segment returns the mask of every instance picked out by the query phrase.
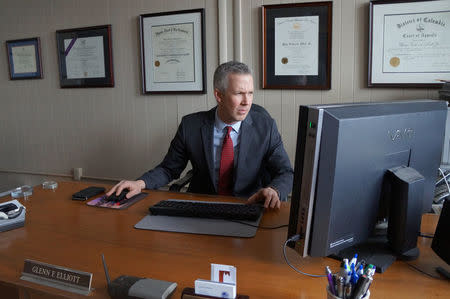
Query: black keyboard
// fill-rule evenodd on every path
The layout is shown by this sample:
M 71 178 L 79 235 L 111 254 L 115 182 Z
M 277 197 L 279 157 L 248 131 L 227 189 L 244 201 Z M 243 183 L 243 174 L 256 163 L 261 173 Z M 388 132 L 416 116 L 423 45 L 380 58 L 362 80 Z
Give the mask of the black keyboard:
M 154 215 L 179 216 L 184 217 L 211 218 L 217 219 L 238 220 L 245 220 L 256 221 L 262 213 L 264 208 L 260 205 L 256 204 L 251 204 L 227 203 L 188 201 L 182 200 L 170 200 L 164 200 L 150 207 L 149 211 Z

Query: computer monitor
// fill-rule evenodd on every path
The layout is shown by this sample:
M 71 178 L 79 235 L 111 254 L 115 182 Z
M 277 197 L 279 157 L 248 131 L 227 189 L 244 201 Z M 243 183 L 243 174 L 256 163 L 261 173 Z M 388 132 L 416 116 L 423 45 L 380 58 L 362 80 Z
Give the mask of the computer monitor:
M 415 100 L 395 102 L 339 104 L 333 105 L 300 106 L 293 186 L 288 234 L 288 239 L 295 235 L 300 235 L 300 240 L 287 244 L 304 256 L 353 256 L 354 251 L 368 262 L 377 265 L 377 271 L 383 272 L 399 253 L 391 250 L 393 244 L 397 246 L 397 251 L 409 251 L 411 247 L 403 248 L 404 243 L 416 247 L 422 213 L 430 210 L 443 146 L 447 109 L 447 102 L 430 100 Z M 391 231 L 389 243 L 386 236 L 375 236 L 375 227 L 380 214 L 384 217 L 389 212 Z M 394 211 L 385 208 L 390 206 Z
M 450 236 L 449 232 L 450 222 L 450 198 L 444 201 L 443 205 L 437 226 L 435 232 L 431 247 L 434 252 L 446 263 L 450 266 Z M 442 267 L 437 267 L 437 271 L 443 275 L 448 279 L 450 279 L 450 273 Z

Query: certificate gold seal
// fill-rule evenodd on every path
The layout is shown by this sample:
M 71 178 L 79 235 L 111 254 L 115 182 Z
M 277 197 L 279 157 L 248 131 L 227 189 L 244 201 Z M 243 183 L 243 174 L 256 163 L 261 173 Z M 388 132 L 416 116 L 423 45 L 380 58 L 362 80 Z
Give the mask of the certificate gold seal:
M 283 57 L 281 60 L 282 64 L 287 64 L 288 62 L 288 58 L 287 57 Z
M 159 61 L 155 61 L 155 63 L 154 63 L 156 67 L 159 67 L 160 66 L 160 62 Z
M 298 30 L 300 29 L 300 24 L 298 23 L 294 23 L 293 25 L 293 29 Z
M 396 67 L 400 64 L 400 59 L 397 57 L 393 57 L 389 60 L 391 61 L 389 62 L 391 66 Z

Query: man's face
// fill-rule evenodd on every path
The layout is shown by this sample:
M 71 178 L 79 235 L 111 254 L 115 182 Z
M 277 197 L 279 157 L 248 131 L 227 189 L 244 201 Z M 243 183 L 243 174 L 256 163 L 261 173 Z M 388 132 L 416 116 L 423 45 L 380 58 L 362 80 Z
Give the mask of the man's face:
M 253 99 L 253 80 L 251 75 L 247 74 L 228 74 L 228 87 L 224 94 L 215 88 L 214 93 L 217 103 L 218 115 L 222 121 L 229 125 L 245 119 L 251 107 Z

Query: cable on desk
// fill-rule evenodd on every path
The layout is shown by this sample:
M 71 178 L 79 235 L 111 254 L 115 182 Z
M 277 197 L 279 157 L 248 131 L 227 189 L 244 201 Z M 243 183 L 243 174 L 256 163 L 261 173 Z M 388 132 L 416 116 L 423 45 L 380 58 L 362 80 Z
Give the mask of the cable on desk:
M 297 272 L 304 275 L 316 278 L 325 277 L 328 275 L 318 275 L 306 273 L 299 270 L 295 267 L 289 262 L 287 257 L 286 252 L 287 243 L 293 241 L 297 241 L 300 239 L 300 235 L 294 235 L 294 236 L 287 240 L 286 241 L 284 244 L 283 249 L 284 258 L 287 264 L 293 269 Z
M 444 172 L 442 169 L 442 168 L 439 167 L 438 169 L 440 172 L 442 176 L 443 177 L 439 179 L 436 183 L 436 185 L 437 185 L 443 181 L 443 180 L 447 181 L 448 176 L 450 176 L 450 172 L 449 171 L 446 175 Z M 450 186 L 449 188 L 449 193 L 450 191 Z M 449 186 L 448 184 L 447 182 L 447 186 Z
M 228 221 L 237 223 L 245 225 L 262 229 L 277 229 L 285 227 L 288 227 L 288 224 L 278 226 L 270 227 L 260 226 L 247 223 L 236 220 L 228 220 Z
M 434 238 L 434 235 L 425 234 L 421 233 L 419 233 L 419 237 L 430 238 Z
M 444 173 L 442 169 L 440 168 L 438 168 L 438 169 L 443 177 L 444 181 L 447 186 L 448 193 L 450 194 L 450 186 L 447 180 L 447 177 L 450 173 L 446 175 Z M 439 180 L 438 184 L 440 182 Z

